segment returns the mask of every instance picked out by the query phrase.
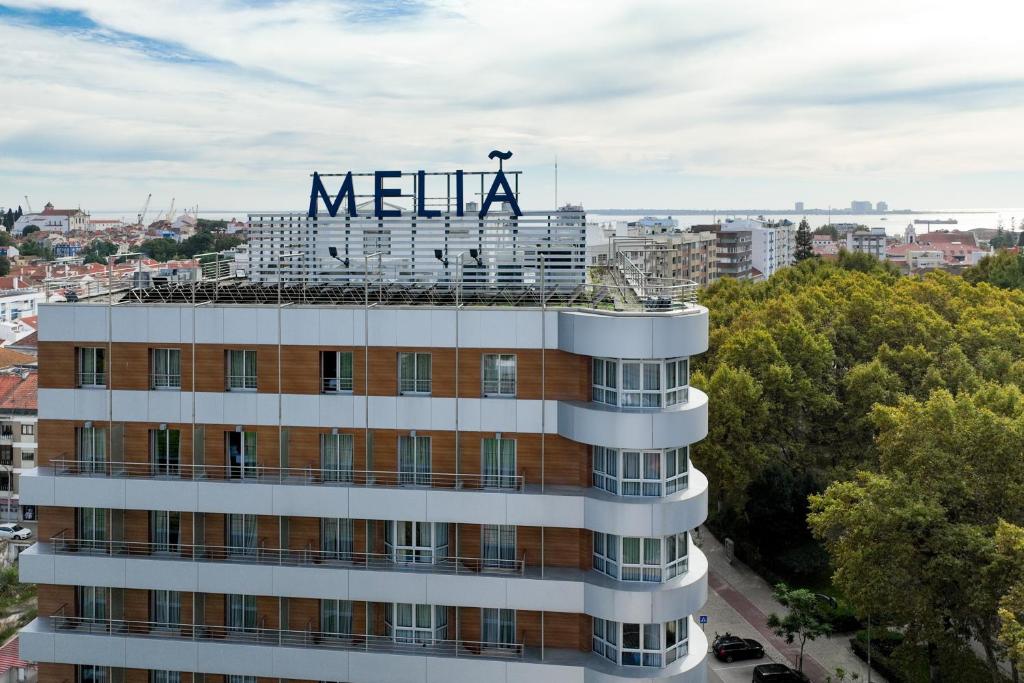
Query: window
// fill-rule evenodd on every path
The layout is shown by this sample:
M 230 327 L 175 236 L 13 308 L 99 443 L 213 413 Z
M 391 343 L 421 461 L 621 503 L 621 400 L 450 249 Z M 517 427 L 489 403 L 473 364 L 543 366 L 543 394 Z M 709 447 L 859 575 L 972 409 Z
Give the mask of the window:
M 398 353 L 399 375 L 399 390 L 401 394 L 429 394 L 431 390 L 431 353 Z
M 77 357 L 78 367 L 78 387 L 83 388 L 89 388 L 106 387 L 105 349 L 101 347 L 84 347 L 78 349 Z
M 623 581 L 638 582 L 659 582 L 687 572 L 688 535 L 684 532 L 663 538 L 625 537 L 593 531 L 593 566 L 594 570 Z
M 683 618 L 660 624 L 621 623 L 595 618 L 593 622 L 592 651 L 622 666 L 661 667 L 687 654 L 687 620 Z
M 226 683 L 258 683 L 258 678 L 254 676 L 228 675 L 224 677 L 226 678 Z
M 108 541 L 108 524 L 109 510 L 100 508 L 78 508 L 76 512 L 76 535 L 80 545 L 85 549 L 94 548 Z
M 399 472 L 399 483 L 427 486 L 431 485 L 431 437 L 400 436 L 398 440 Z
M 99 621 L 106 620 L 109 614 L 109 587 L 78 586 L 77 590 L 78 606 L 78 616 L 83 619 Z
M 229 478 L 248 478 L 255 477 L 257 472 L 257 433 L 252 431 L 235 432 L 226 432 Z
M 330 351 L 321 353 L 321 393 L 351 393 L 353 389 L 353 352 L 340 352 Z
M 484 567 L 500 569 L 514 569 L 516 561 L 516 527 L 512 525 L 482 525 L 482 558 Z
M 78 450 L 78 460 L 80 469 L 85 472 L 104 472 L 106 463 L 106 448 L 107 442 L 105 429 L 89 427 L 83 427 L 78 430 L 77 440 Z
M 327 634 L 336 635 L 346 635 L 352 633 L 353 613 L 352 602 L 347 600 L 327 599 L 321 599 L 321 631 Z
M 439 523 L 408 521 L 389 521 L 385 527 L 385 550 L 393 562 L 409 564 L 433 564 L 448 557 L 448 523 Z
M 176 429 L 150 430 L 151 440 L 151 456 L 156 475 L 178 476 L 179 471 L 180 445 L 180 431 Z
M 516 488 L 516 443 L 514 439 L 487 438 L 482 441 L 483 460 L 482 464 L 483 480 L 483 486 L 490 488 Z
M 670 406 L 686 402 L 688 397 L 688 359 L 668 360 L 665 365 L 666 377 L 666 405 Z
M 79 665 L 77 668 L 77 679 L 78 683 L 107 683 L 110 679 L 110 671 L 109 667 L 90 665 Z
M 688 358 L 649 361 L 593 358 L 592 363 L 592 401 L 627 408 L 656 408 L 684 403 L 688 397 Z
M 154 546 L 154 551 L 176 553 L 180 550 L 180 512 L 174 511 L 150 511 L 150 541 Z
M 671 494 L 686 489 L 688 484 L 688 446 L 661 450 L 641 451 L 616 449 L 594 446 L 592 450 L 592 478 L 593 486 L 617 495 L 653 497 Z
M 656 362 L 622 361 L 621 366 L 622 389 L 620 399 L 620 405 L 624 407 L 639 407 L 648 408 L 661 406 L 661 385 L 660 378 L 661 364 Z
M 172 671 L 150 670 L 150 683 L 181 683 L 181 673 L 177 671 Z
M 254 553 L 257 548 L 257 516 L 250 514 L 226 514 L 225 519 L 226 544 L 230 549 L 231 553 L 237 555 L 246 555 Z
M 181 623 L 181 595 L 179 591 L 163 590 L 150 590 L 151 610 L 151 621 L 163 626 L 171 626 Z
M 354 437 L 350 434 L 321 434 L 321 459 L 322 477 L 324 481 L 341 482 L 353 482 L 353 465 Z
M 35 435 L 35 425 L 31 424 L 23 423 L 21 426 L 21 435 Z
M 179 349 L 152 349 L 151 354 L 152 389 L 180 389 L 181 383 L 180 357 L 181 353 Z
M 35 457 L 35 452 L 31 451 L 22 451 L 22 458 L 23 464 L 27 464 L 33 462 Z
M 0 465 L 9 466 L 13 466 L 13 446 L 8 444 L 0 445 Z
M 617 391 L 618 383 L 617 377 L 618 373 L 618 366 L 617 361 L 595 358 L 592 367 L 592 398 L 594 402 L 612 405 L 618 405 L 618 395 Z
M 387 635 L 399 643 L 431 643 L 435 640 L 447 640 L 447 607 L 422 604 L 392 603 L 385 614 L 385 625 Z
M 321 551 L 333 559 L 351 560 L 354 546 L 353 520 L 345 518 L 323 518 L 321 522 Z
M 0 491 L 8 492 L 12 492 L 12 477 L 10 472 L 6 471 L 0 471 Z
M 14 433 L 13 427 L 14 426 L 8 423 L 3 423 L 5 424 L 0 425 L 0 437 L 5 438 L 12 438 Z
M 482 641 L 492 646 L 509 646 L 515 644 L 515 610 L 509 609 L 492 609 L 484 608 L 482 612 Z
M 257 625 L 256 596 L 252 595 L 228 594 L 226 598 L 226 626 L 230 629 L 249 631 L 255 630 Z
M 226 350 L 227 386 L 227 391 L 255 391 L 257 386 L 256 350 Z
M 483 354 L 482 392 L 484 396 L 497 397 L 516 397 L 516 354 Z

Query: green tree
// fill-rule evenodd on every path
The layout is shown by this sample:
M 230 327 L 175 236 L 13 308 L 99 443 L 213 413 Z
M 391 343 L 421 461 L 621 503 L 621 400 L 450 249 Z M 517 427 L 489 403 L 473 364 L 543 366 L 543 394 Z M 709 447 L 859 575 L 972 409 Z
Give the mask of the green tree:
M 10 261 L 8 257 L 4 255 L 0 255 L 0 276 L 5 276 L 9 274 L 11 269 L 11 265 Z
M 796 235 L 796 243 L 795 260 L 798 262 L 812 258 L 814 255 L 812 244 L 812 237 L 809 225 L 806 219 L 800 221 Z
M 94 240 L 80 251 L 79 254 L 83 258 L 85 263 L 99 263 L 103 264 L 107 263 L 107 257 L 114 255 L 118 253 L 118 246 L 112 242 L 104 240 Z
M 818 597 L 812 591 L 805 589 L 792 589 L 784 583 L 777 583 L 772 594 L 778 602 L 788 609 L 787 613 L 781 616 L 775 613 L 768 615 L 767 625 L 771 630 L 789 644 L 798 643 L 799 653 L 797 661 L 797 670 L 802 671 L 806 642 L 831 634 L 831 627 L 828 621 L 824 619 Z
M 4 231 L 0 231 L 0 246 L 11 246 L 15 244 L 15 241 L 8 232 Z
M 839 240 L 839 231 L 833 224 L 827 224 L 826 225 L 820 226 L 813 231 L 813 234 L 818 235 L 829 235 L 834 240 Z
M 34 232 L 39 232 L 40 228 L 34 224 L 30 224 L 25 227 L 22 231 L 22 236 L 25 237 Z
M 1017 568 L 1018 574 L 1012 578 L 1011 585 L 1000 599 L 998 612 L 1001 623 L 999 639 L 1006 650 L 1006 655 L 1016 669 L 1024 668 L 1024 576 L 1019 568 L 1024 568 L 1024 529 L 1000 519 L 995 535 L 998 557 L 1013 568 Z
M 178 253 L 178 245 L 172 239 L 166 238 L 156 238 L 143 241 L 138 249 L 145 255 L 157 261 L 164 262 L 174 259 Z

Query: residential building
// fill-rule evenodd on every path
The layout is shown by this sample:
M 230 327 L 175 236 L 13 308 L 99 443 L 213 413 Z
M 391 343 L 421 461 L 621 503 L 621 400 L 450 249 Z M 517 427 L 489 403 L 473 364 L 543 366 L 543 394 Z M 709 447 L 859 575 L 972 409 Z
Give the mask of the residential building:
M 37 397 L 38 375 L 36 368 L 23 365 L 0 369 L 0 518 L 4 521 L 19 521 L 33 526 L 36 518 L 35 508 L 30 506 L 26 509 L 20 504 L 20 476 L 24 471 L 35 467 L 38 446 L 36 433 L 37 423 Z M 1 348 L 0 356 L 21 355 Z M 28 361 L 35 362 L 29 356 Z
M 19 642 L 17 636 L 0 647 L 0 683 L 34 683 L 37 679 L 37 669 L 35 664 L 22 660 L 19 655 Z
M 865 253 L 884 261 L 886 257 L 886 234 L 884 228 L 862 228 L 846 234 L 846 249 L 851 252 L 858 253 Z
M 864 213 L 871 213 L 873 209 L 873 205 L 871 201 L 855 200 L 851 202 L 850 211 L 855 214 Z
M 839 243 L 832 239 L 831 235 L 822 235 L 816 234 L 812 236 L 812 251 L 817 256 L 825 258 L 834 258 L 838 255 L 839 249 Z
M 751 259 L 752 267 L 760 271 L 766 279 L 779 270 L 794 264 L 796 247 L 796 226 L 789 221 L 774 223 L 759 219 L 732 219 L 721 225 L 724 232 L 738 231 L 751 233 Z
M 688 384 L 690 358 L 708 349 L 708 311 L 694 302 L 694 286 L 636 287 L 627 273 L 608 268 L 608 280 L 587 283 L 582 242 L 539 242 L 544 233 L 571 237 L 584 228 L 582 212 L 558 211 L 512 218 L 507 215 L 389 219 L 386 234 L 372 220 L 346 231 L 347 217 L 304 220 L 298 215 L 251 216 L 254 278 L 139 287 L 106 300 L 43 304 L 40 315 L 40 467 L 21 476 L 22 500 L 40 505 L 39 542 L 20 554 L 21 579 L 39 584 L 39 616 L 21 633 L 21 655 L 37 662 L 46 683 L 129 681 L 257 681 L 257 677 L 352 683 L 446 681 L 705 681 L 708 640 L 693 618 L 706 600 L 708 564 L 690 535 L 706 518 L 708 481 L 689 461 L 689 447 L 707 434 L 707 396 Z
M 690 281 L 700 286 L 707 286 L 718 279 L 718 270 L 716 246 L 717 238 L 714 233 L 673 231 L 642 236 L 612 238 L 610 247 L 612 251 L 622 253 L 651 277 L 666 280 Z
M 13 322 L 23 317 L 36 315 L 38 305 L 45 297 L 44 293 L 35 288 L 21 288 L 0 290 L 0 324 Z
M 716 261 L 718 277 L 731 277 L 737 279 L 750 279 L 752 264 L 752 231 L 735 230 L 723 231 L 721 224 L 693 225 L 691 229 L 694 233 L 713 233 L 716 237 Z
M 965 267 L 977 264 L 990 251 L 978 245 L 976 234 L 969 231 L 951 231 L 931 232 L 913 235 L 908 231 L 907 238 L 913 241 L 889 245 L 886 249 L 886 258 L 904 269 L 915 269 L 927 267 L 920 264 L 922 258 L 925 263 L 933 264 L 935 259 L 934 255 L 927 252 L 940 252 L 942 256 L 942 269 L 957 272 Z M 910 256 L 911 252 L 917 252 L 916 266 L 911 265 L 916 261 Z
M 12 232 L 20 235 L 27 226 L 34 225 L 38 227 L 43 231 L 64 233 L 72 231 L 89 229 L 89 215 L 80 209 L 55 209 L 52 203 L 48 202 L 41 213 L 27 213 L 21 216 L 15 223 Z
M 880 201 L 876 203 L 875 209 L 877 213 L 886 213 L 889 209 L 888 203 L 884 201 Z
M 910 271 L 941 269 L 945 266 L 945 259 L 942 250 L 910 250 L 906 252 L 906 265 Z
M 795 202 L 794 209 L 795 213 L 800 213 L 804 212 L 805 208 L 805 203 L 803 202 Z

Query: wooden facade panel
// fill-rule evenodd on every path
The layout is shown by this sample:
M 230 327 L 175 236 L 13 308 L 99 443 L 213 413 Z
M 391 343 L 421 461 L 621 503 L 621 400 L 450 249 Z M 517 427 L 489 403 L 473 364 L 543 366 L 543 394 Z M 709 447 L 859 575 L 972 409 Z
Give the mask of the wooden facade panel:
M 583 651 L 591 651 L 590 627 L 590 619 L 587 615 L 572 613 L 528 611 L 522 609 L 516 613 L 516 629 L 518 641 L 529 647 L 540 647 L 543 633 L 543 646 L 551 648 L 577 649 Z M 543 618 L 543 629 L 541 624 Z
M 53 460 L 72 460 L 77 457 L 76 434 L 76 428 L 80 423 L 71 420 L 49 419 L 40 419 L 37 424 L 37 437 L 38 441 L 37 462 L 39 466 L 46 466 Z
M 69 507 L 56 507 L 44 506 L 39 508 L 38 536 L 40 540 L 47 541 L 61 532 L 64 531 L 67 536 L 73 538 L 76 532 L 76 525 L 75 508 Z
M 317 394 L 321 392 L 321 374 L 320 352 L 329 350 L 311 346 L 288 346 L 282 348 L 282 392 L 288 394 Z
M 59 664 L 42 662 L 38 664 L 38 670 L 37 679 L 38 683 L 76 683 L 76 672 L 75 665 L 71 664 Z
M 37 601 L 38 615 L 43 616 L 51 616 L 64 607 L 66 615 L 74 615 L 76 608 L 76 595 L 75 586 L 63 585 L 39 585 Z
M 149 345 L 142 343 L 120 343 L 112 345 L 111 354 L 108 364 L 109 380 L 111 388 L 117 390 L 139 390 L 144 391 L 150 389 L 150 358 Z
M 38 342 L 38 362 L 39 366 L 38 381 L 39 388 L 56 389 L 68 389 L 76 387 L 76 345 L 72 342 Z

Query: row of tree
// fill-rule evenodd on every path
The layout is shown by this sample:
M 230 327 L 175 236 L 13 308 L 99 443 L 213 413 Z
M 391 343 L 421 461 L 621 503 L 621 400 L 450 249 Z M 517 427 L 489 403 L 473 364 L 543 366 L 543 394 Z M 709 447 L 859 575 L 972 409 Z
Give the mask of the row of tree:
M 709 352 L 696 362 L 692 383 L 710 396 L 709 437 L 692 448 L 695 465 L 709 474 L 710 526 L 736 540 L 738 553 L 764 571 L 810 585 L 830 578 L 860 615 L 891 623 L 907 632 L 906 649 L 925 653 L 938 681 L 951 653 L 961 653 L 972 641 L 981 644 L 993 673 L 1008 644 L 998 636 L 1007 620 L 999 617 L 1000 600 L 1011 592 L 1023 562 L 1009 562 L 999 552 L 996 531 L 1001 522 L 1024 527 L 1024 293 L 939 272 L 920 278 L 904 278 L 868 255 L 841 253 L 834 264 L 810 258 L 760 284 L 723 279 L 702 294 L 711 320 Z M 1014 611 L 1018 604 L 1010 601 L 1003 608 Z M 1024 586 L 1017 597 L 1024 608 Z
M 0 212 L 0 223 L 7 232 L 11 231 L 15 223 L 23 214 L 22 208 L 20 206 L 15 210 L 9 209 L 5 212 Z

